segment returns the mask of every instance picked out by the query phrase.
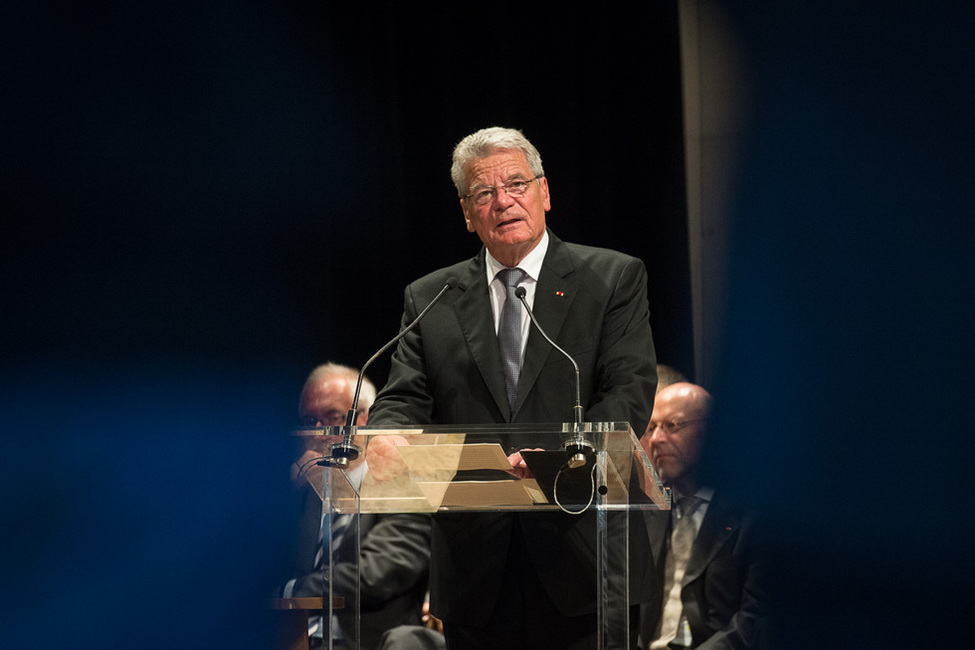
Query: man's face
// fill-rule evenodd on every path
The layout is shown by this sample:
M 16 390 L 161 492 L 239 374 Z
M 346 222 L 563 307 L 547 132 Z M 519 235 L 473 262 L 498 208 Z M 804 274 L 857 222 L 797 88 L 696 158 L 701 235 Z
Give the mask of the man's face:
M 305 426 L 341 426 L 345 424 L 348 413 L 353 401 L 353 390 L 348 381 L 341 377 L 335 376 L 328 376 L 305 388 L 301 396 L 299 410 L 301 424 Z M 365 424 L 361 413 L 356 424 Z
M 686 477 L 695 466 L 700 456 L 706 424 L 703 418 L 707 416 L 706 405 L 690 384 L 674 384 L 664 389 L 656 396 L 652 416 L 645 436 L 649 441 L 649 453 L 651 461 L 661 480 L 668 484 Z M 667 422 L 688 423 L 672 433 L 666 433 L 659 425 Z
M 474 205 L 473 199 L 462 199 L 461 204 L 469 232 L 476 232 L 484 245 L 498 261 L 508 266 L 515 266 L 539 243 L 545 231 L 545 213 L 551 208 L 546 178 L 531 182 L 525 195 L 516 199 L 509 196 L 502 189 L 498 189 L 492 201 L 482 206 Z M 516 180 L 526 181 L 534 177 L 523 153 L 516 150 L 503 150 L 484 158 L 477 159 L 466 169 L 467 189 L 468 194 L 487 187 L 498 187 Z

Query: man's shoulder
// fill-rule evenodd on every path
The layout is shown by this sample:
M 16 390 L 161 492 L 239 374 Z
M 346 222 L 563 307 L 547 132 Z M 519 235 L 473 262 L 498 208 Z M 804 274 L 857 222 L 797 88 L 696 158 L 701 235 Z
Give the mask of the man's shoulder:
M 725 490 L 716 490 L 711 498 L 708 513 L 711 523 L 720 520 L 716 525 L 722 527 L 731 526 L 740 527 L 749 532 L 755 528 L 760 519 L 752 504 L 735 494 L 730 494 Z
M 633 256 L 616 250 L 611 249 L 566 242 L 562 243 L 568 250 L 572 254 L 581 258 L 593 258 L 610 260 L 627 263 L 638 259 Z
M 640 259 L 625 253 L 611 249 L 565 242 L 559 242 L 564 258 L 573 267 L 577 269 L 588 269 L 602 277 L 609 277 L 619 274 L 625 269 L 631 269 L 631 272 L 639 272 L 635 269 L 645 269 L 645 265 Z M 560 252 L 558 247 L 554 249 L 553 263 L 559 264 L 555 261 Z
M 431 291 L 436 293 L 446 284 L 448 279 L 453 278 L 458 286 L 465 287 L 473 280 L 482 277 L 476 273 L 478 268 L 483 272 L 483 256 L 480 252 L 477 256 L 433 271 L 417 279 L 410 283 L 408 289 L 415 293 L 425 294 Z

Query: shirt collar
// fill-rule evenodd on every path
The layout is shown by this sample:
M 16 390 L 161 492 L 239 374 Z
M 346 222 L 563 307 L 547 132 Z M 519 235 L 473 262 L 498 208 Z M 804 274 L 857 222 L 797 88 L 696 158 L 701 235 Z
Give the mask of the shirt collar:
M 537 282 L 542 266 L 549 242 L 549 236 L 547 230 L 543 234 L 543 236 L 539 243 L 522 261 L 517 264 L 517 268 L 521 269 L 526 273 L 527 277 Z M 495 278 L 498 272 L 506 267 L 499 262 L 487 250 L 485 256 L 489 283 Z
M 673 490 L 672 500 L 675 504 L 681 498 L 687 496 L 693 496 L 704 502 L 709 502 L 713 499 L 714 489 L 707 487 L 701 487 L 692 495 L 686 495 L 682 493 L 675 487 Z

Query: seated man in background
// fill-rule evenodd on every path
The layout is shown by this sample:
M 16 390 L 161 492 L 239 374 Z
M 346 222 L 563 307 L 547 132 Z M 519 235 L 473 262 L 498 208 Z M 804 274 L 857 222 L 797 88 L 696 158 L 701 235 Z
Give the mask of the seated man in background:
M 360 572 L 361 646 L 364 650 L 377 648 L 384 632 L 399 625 L 419 625 L 428 582 L 430 551 L 430 516 L 422 514 L 361 514 L 360 519 Z M 314 460 L 324 454 L 318 450 L 307 448 L 291 468 L 296 488 L 300 522 L 293 555 L 292 576 L 282 590 L 281 597 L 319 597 L 326 592 L 321 549 L 322 500 L 310 483 L 321 478 L 320 472 L 307 473 L 307 466 L 314 466 Z M 304 426 L 342 426 L 352 405 L 358 372 L 351 368 L 329 363 L 316 368 L 305 382 L 299 402 L 300 423 Z M 350 560 L 355 547 L 353 535 L 344 535 L 344 519 L 350 515 L 341 515 L 332 523 L 335 593 L 348 593 L 353 588 L 355 577 L 354 565 Z M 347 604 L 345 610 L 338 610 L 338 624 L 322 626 L 317 620 L 309 626 L 314 645 L 321 642 L 324 626 L 330 630 L 334 641 L 350 634 L 352 607 Z M 365 378 L 361 390 L 357 424 L 364 425 L 368 419 L 368 410 L 375 398 L 376 388 Z M 361 458 L 348 469 L 350 480 L 367 470 Z
M 753 520 L 706 484 L 706 477 L 701 476 L 699 460 L 708 435 L 708 425 L 713 399 L 703 387 L 680 381 L 657 392 L 651 421 L 641 441 L 662 481 L 673 490 L 673 507 L 671 511 L 647 511 L 647 525 L 653 548 L 657 589 L 651 602 L 641 605 L 639 648 L 655 650 L 666 648 L 741 649 L 756 647 L 759 623 L 764 617 L 761 599 L 759 567 L 756 556 Z

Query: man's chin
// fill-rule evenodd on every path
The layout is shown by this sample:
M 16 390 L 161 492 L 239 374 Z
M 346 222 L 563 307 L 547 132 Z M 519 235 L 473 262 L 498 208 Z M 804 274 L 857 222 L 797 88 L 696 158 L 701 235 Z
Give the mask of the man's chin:
M 669 483 L 679 476 L 679 474 L 673 466 L 668 463 L 662 463 L 654 466 L 659 478 L 665 483 Z
M 496 232 L 496 241 L 502 246 L 513 248 L 524 248 L 531 249 L 540 242 L 541 237 L 535 237 L 531 231 L 522 225 L 513 227 L 508 230 L 501 232 Z
M 530 239 L 530 234 L 524 226 L 523 222 L 512 222 L 512 223 L 499 226 L 494 232 L 497 239 L 504 244 L 515 245 L 524 243 Z

